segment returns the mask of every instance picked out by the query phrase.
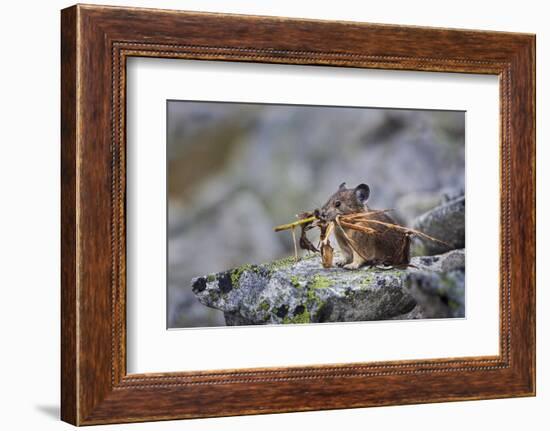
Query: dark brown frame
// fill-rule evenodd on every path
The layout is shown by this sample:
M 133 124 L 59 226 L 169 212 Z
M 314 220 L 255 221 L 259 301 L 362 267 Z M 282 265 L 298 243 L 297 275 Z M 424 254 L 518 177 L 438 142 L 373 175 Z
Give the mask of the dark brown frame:
M 78 5 L 62 11 L 61 43 L 62 51 L 62 150 L 62 326 L 61 419 L 76 425 L 359 407 L 535 395 L 535 35 L 306 20 Z M 127 375 L 125 363 L 125 66 L 128 56 L 136 56 L 429 71 L 493 74 L 500 76 L 501 168 L 500 355 L 493 357 L 473 357 L 393 362 L 341 364 L 322 366 Z

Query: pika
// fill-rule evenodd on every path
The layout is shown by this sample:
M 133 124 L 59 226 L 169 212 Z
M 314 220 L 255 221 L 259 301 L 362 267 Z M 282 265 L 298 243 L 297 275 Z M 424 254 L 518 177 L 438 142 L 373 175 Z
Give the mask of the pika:
M 376 234 L 368 234 L 352 229 L 342 227 L 338 224 L 335 225 L 335 236 L 344 259 L 335 265 L 349 269 L 356 269 L 365 265 L 407 266 L 410 261 L 410 237 L 404 232 L 387 228 L 379 224 L 370 223 L 367 227 L 376 229 Z M 346 183 L 342 183 L 337 192 L 332 195 L 325 204 L 317 213 L 322 220 L 334 221 L 337 216 L 372 211 L 367 206 L 366 202 L 370 195 L 370 187 L 365 184 L 360 184 L 354 188 L 346 188 Z M 368 219 L 393 224 L 397 223 L 387 213 L 375 211 Z M 363 227 L 369 222 L 362 222 Z

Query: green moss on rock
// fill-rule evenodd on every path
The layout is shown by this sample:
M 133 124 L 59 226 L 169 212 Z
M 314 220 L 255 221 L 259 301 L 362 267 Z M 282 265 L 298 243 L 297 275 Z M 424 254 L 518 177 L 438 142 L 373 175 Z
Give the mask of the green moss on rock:
M 309 311 L 308 312 L 307 307 L 303 312 L 299 314 L 292 317 L 288 317 L 288 316 L 283 319 L 283 323 L 286 324 L 291 324 L 310 323 L 311 319 Z
M 311 283 L 310 281 L 309 286 L 314 289 L 318 289 L 331 287 L 334 283 L 331 279 L 325 276 L 318 274 L 317 274 L 312 277 Z
M 293 275 L 290 277 L 290 281 L 294 287 L 299 288 L 301 288 L 302 287 L 299 276 Z
M 232 285 L 235 289 L 239 287 L 240 278 L 244 272 L 253 270 L 253 265 L 247 264 L 245 264 L 231 271 L 231 279 Z
M 292 266 L 301 261 L 308 260 L 315 258 L 316 257 L 315 253 L 307 256 L 300 257 L 296 260 L 294 256 L 289 256 L 275 260 L 272 262 L 264 264 L 267 268 L 271 272 L 287 268 Z
M 269 264 L 268 265 L 269 269 L 273 271 L 276 270 L 288 267 L 296 263 L 297 262 L 294 257 L 290 256 L 288 257 L 282 258 L 274 261 Z
M 369 287 L 372 285 L 375 278 L 374 274 L 370 272 L 366 273 L 359 283 L 360 286 L 365 287 Z

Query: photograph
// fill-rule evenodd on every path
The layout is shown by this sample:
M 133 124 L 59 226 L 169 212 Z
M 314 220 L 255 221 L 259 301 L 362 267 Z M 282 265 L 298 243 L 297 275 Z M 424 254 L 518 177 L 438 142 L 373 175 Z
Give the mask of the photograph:
M 465 111 L 405 109 L 371 107 L 167 100 L 167 325 L 168 329 L 262 325 L 335 323 L 398 320 L 465 318 L 465 119 Z
M 550 148 L 550 122 L 535 120 L 550 117 L 550 25 L 544 2 L 465 1 L 448 6 L 434 0 L 383 2 L 330 2 L 202 0 L 198 1 L 108 0 L 102 4 L 32 1 L 3 3 L 4 67 L 0 68 L 4 113 L 1 133 L 3 201 L 2 234 L 2 399 L 1 429 L 55 431 L 93 425 L 95 430 L 148 431 L 269 431 L 363 429 L 413 431 L 465 431 L 489 424 L 498 431 L 545 430 L 550 422 L 550 312 L 550 270 L 550 222 L 550 194 L 543 188 L 550 180 Z

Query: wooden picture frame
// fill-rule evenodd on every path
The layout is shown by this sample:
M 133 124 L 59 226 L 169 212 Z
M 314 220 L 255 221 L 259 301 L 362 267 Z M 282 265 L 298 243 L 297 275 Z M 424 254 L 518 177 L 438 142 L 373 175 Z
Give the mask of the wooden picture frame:
M 535 35 L 341 22 L 79 5 L 62 10 L 61 42 L 62 172 L 62 235 L 61 416 L 64 421 L 78 425 L 283 412 L 527 396 L 535 395 Z M 354 67 L 359 68 L 470 73 L 499 75 L 500 81 L 501 196 L 500 243 L 500 355 L 492 357 L 469 357 L 320 366 L 145 374 L 126 374 L 125 193 L 125 64 L 130 56 Z

